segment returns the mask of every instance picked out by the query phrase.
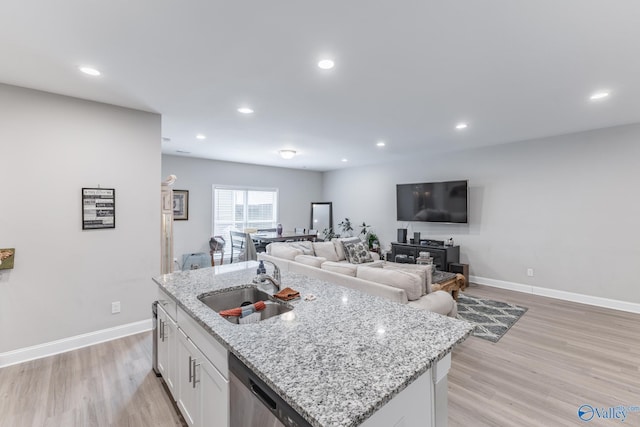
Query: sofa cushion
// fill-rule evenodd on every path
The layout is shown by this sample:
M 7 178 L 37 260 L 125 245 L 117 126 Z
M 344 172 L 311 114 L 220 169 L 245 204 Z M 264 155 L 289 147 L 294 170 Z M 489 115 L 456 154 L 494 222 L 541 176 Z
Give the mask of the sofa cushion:
M 357 270 L 357 266 L 349 263 L 341 262 L 325 261 L 327 262 L 322 263 L 321 268 L 322 269 L 335 272 L 337 273 L 355 277 Z
M 431 266 L 427 265 L 405 264 L 388 262 L 383 265 L 383 268 L 400 270 L 404 270 L 413 273 L 417 274 L 421 277 L 422 281 L 422 295 L 424 295 L 431 292 L 431 280 L 429 280 L 431 273 Z
M 360 241 L 360 237 L 351 237 L 347 238 L 333 238 L 331 241 L 334 243 L 336 252 L 338 257 L 338 261 L 342 261 L 346 260 L 346 256 L 343 243 L 354 243 Z
M 315 255 L 313 246 L 313 242 L 309 241 L 296 241 L 292 242 L 282 242 L 285 244 L 293 248 L 301 250 L 303 255 Z
M 338 256 L 335 249 L 335 245 L 330 241 L 326 242 L 313 242 L 313 248 L 316 256 L 326 258 L 326 261 L 333 261 L 335 262 L 339 261 Z
M 422 294 L 422 280 L 418 275 L 404 270 L 372 268 L 357 268 L 357 277 L 362 279 L 384 284 L 390 286 L 402 289 L 406 292 L 409 301 L 418 300 Z
M 367 245 L 363 242 L 360 241 L 356 243 L 344 243 L 344 248 L 347 261 L 353 264 L 360 264 L 374 261 L 368 249 Z
M 284 244 L 278 245 L 271 244 L 270 250 L 269 254 L 275 257 L 291 260 L 294 260 L 296 256 L 303 254 L 301 250 L 289 246 Z
M 304 255 L 297 255 L 294 260 L 300 263 L 318 268 L 321 268 L 322 263 L 326 262 L 327 260 L 326 258 L 317 256 L 306 255 L 302 254 Z

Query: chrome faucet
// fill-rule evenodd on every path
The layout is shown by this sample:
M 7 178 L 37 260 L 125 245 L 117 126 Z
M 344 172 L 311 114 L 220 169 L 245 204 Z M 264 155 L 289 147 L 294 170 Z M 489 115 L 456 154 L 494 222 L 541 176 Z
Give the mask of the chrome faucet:
M 270 282 L 276 289 L 278 293 L 281 289 L 281 275 L 279 267 L 274 263 L 270 261 L 266 260 L 261 260 L 265 263 L 268 263 L 272 265 L 274 269 L 273 275 L 272 276 L 268 275 L 265 275 L 260 278 L 264 280 L 262 281 L 266 281 Z

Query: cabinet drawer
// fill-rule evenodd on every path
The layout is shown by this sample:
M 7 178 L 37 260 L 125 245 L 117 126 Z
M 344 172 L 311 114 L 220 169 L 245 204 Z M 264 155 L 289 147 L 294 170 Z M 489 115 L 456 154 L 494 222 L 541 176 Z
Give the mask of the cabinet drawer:
M 171 298 L 163 291 L 159 287 L 157 297 L 158 303 L 174 322 L 177 320 L 177 303 Z
M 207 332 L 181 308 L 178 308 L 178 326 L 189 338 L 205 355 L 223 376 L 228 381 L 228 354 L 226 348 Z

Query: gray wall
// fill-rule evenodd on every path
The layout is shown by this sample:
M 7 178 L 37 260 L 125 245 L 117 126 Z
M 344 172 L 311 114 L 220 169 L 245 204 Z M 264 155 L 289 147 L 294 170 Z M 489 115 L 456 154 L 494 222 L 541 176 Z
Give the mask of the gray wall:
M 212 190 L 214 184 L 220 185 L 275 188 L 279 189 L 279 221 L 287 231 L 297 227 L 309 227 L 311 202 L 322 201 L 322 173 L 318 172 L 271 167 L 166 155 L 162 155 L 162 170 L 163 178 L 173 173 L 178 177 L 173 189 L 189 190 L 189 221 L 174 221 L 174 257 L 181 261 L 184 253 L 202 252 L 209 253 L 208 241 L 212 232 Z
M 16 247 L 15 269 L 0 272 L 0 353 L 147 319 L 154 293 L 151 277 L 159 272 L 160 115 L 153 114 L 0 84 L 0 174 L 2 181 L 0 193 L 0 248 Z M 116 189 L 116 229 L 83 231 L 81 225 L 81 188 L 99 186 Z M 115 315 L 111 314 L 111 301 L 121 301 L 122 313 Z
M 461 246 L 461 261 L 470 264 L 471 274 L 478 277 L 636 303 L 640 302 L 635 265 L 640 257 L 639 232 L 640 204 L 637 187 L 640 180 L 640 125 L 630 125 L 531 141 L 430 156 L 419 156 L 403 162 L 325 173 L 324 197 L 334 202 L 334 218 L 336 222 L 348 215 L 354 222 L 365 221 L 373 225 L 383 241 L 383 248 L 396 239 L 396 229 L 408 226 L 410 234 L 419 230 L 423 236 L 443 240 L 450 237 Z M 449 180 L 470 179 L 470 223 L 465 225 L 396 222 L 395 185 L 401 183 Z M 527 268 L 534 268 L 534 277 L 526 277 Z

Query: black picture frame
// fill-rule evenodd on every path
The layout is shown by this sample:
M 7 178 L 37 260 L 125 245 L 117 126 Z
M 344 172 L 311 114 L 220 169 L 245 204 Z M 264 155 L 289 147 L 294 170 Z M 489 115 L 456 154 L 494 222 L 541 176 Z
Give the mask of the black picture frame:
M 116 225 L 115 194 L 115 189 L 111 188 L 82 188 L 82 230 L 107 229 L 113 229 Z
M 189 220 L 189 190 L 173 190 L 173 216 L 174 220 Z

